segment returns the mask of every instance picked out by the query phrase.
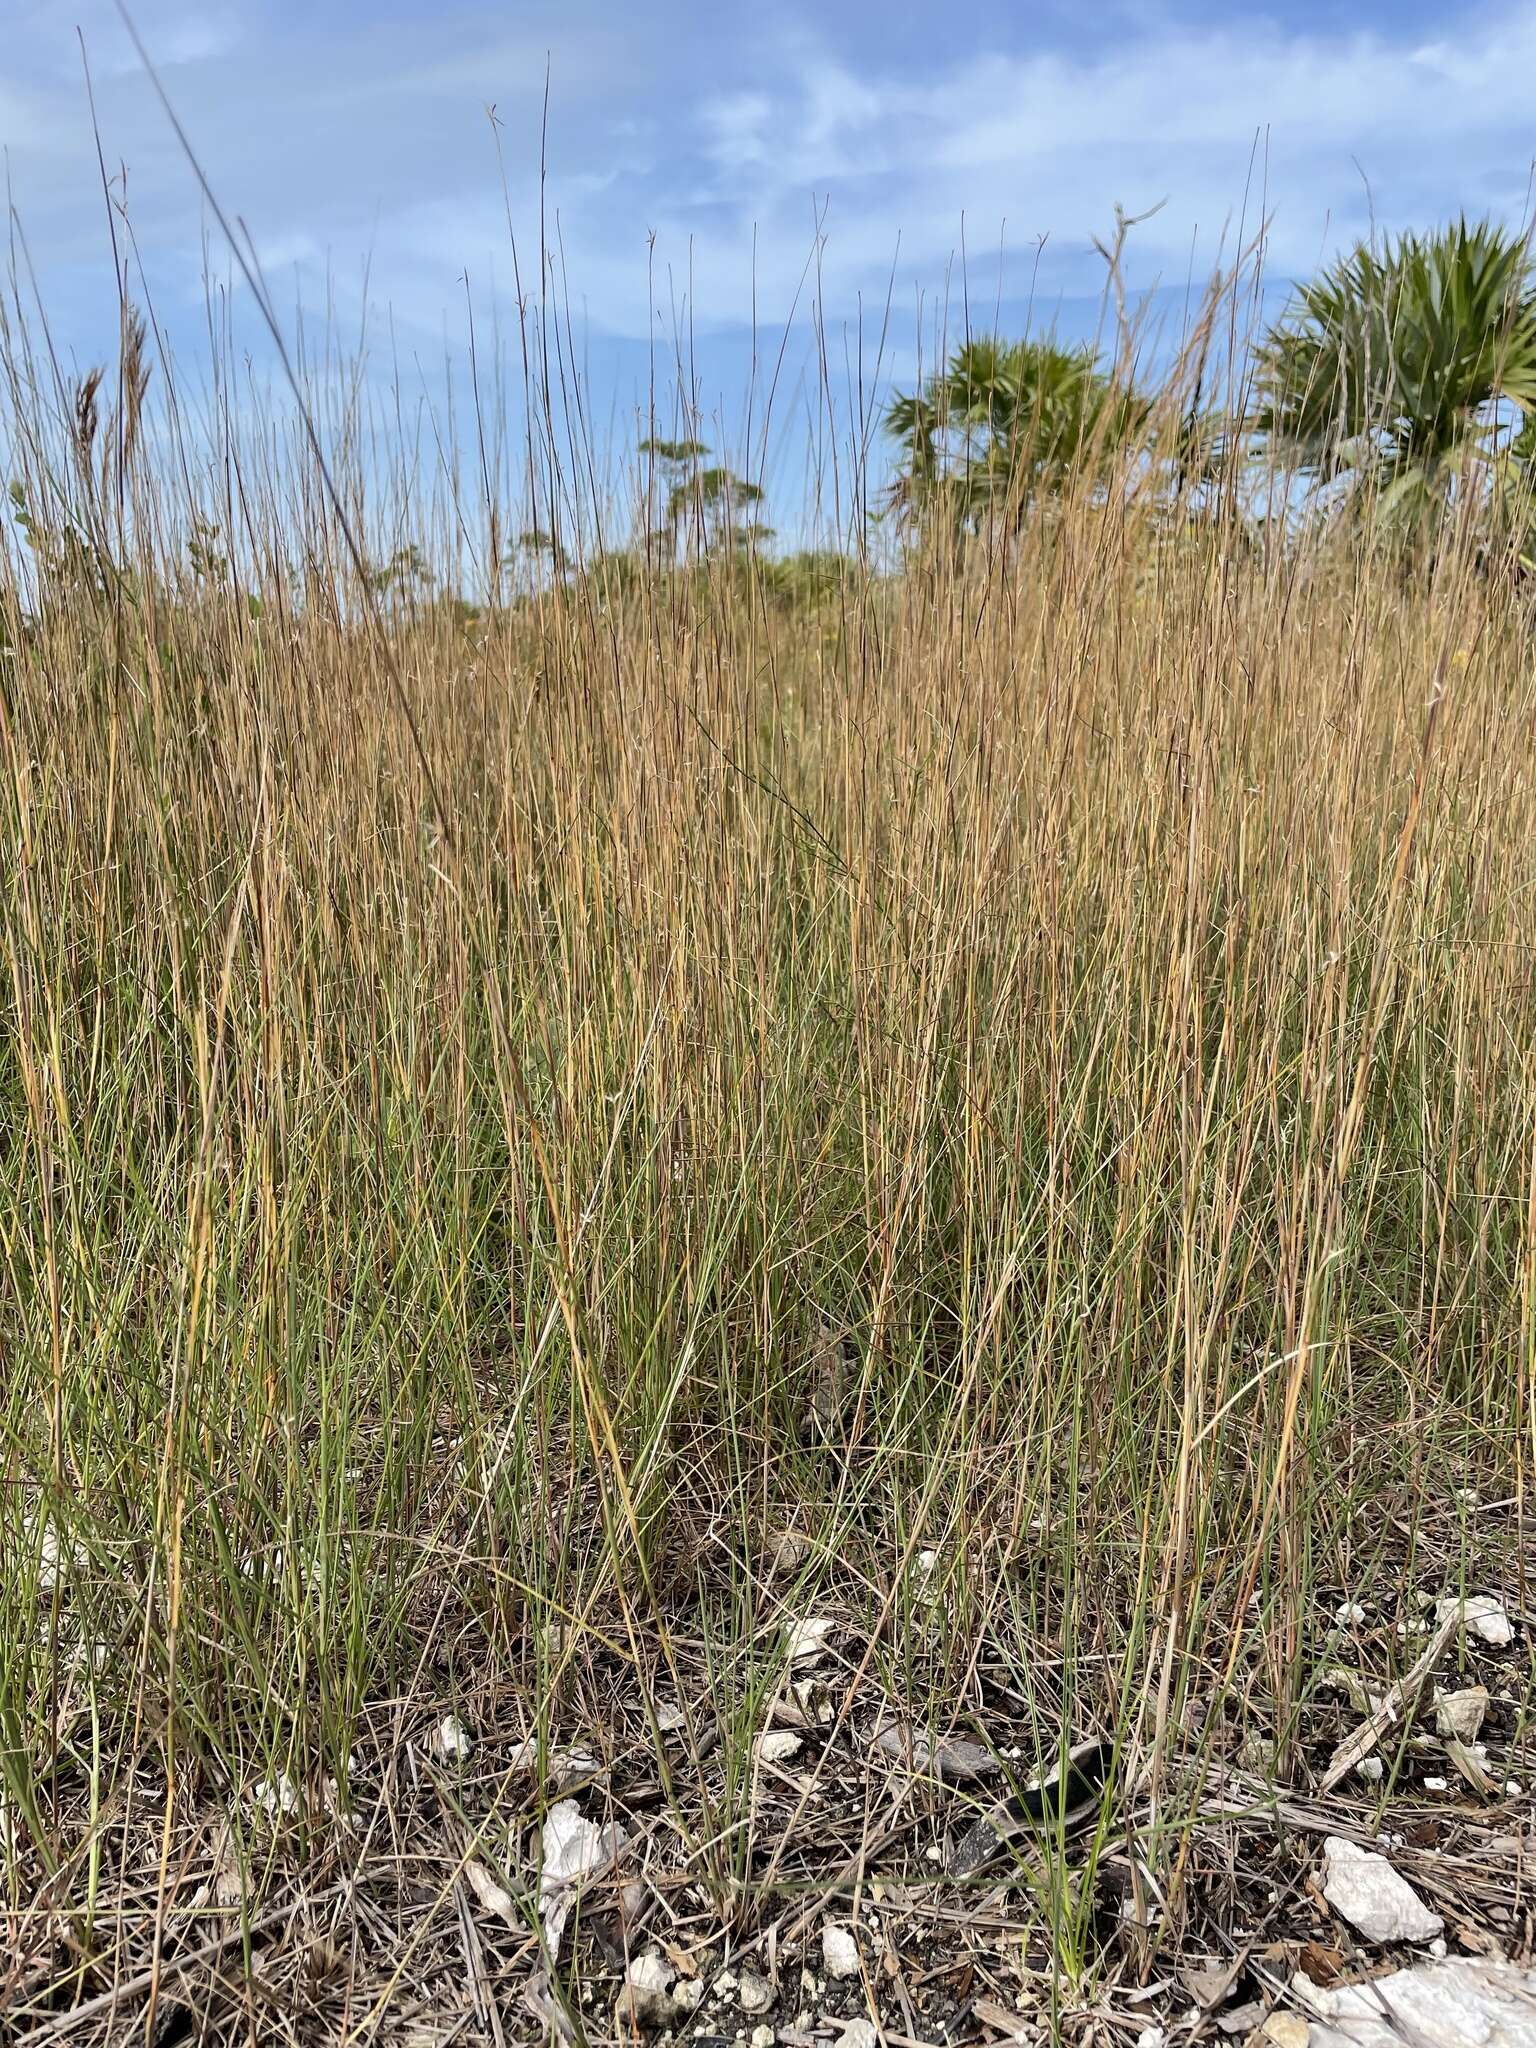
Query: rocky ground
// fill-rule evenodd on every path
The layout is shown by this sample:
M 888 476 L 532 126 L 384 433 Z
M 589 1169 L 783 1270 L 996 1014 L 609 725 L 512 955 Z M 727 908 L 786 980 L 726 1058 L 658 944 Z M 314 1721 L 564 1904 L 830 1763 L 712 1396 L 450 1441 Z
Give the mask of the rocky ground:
M 520 1695 L 489 1677 L 448 1701 L 380 1705 L 339 1779 L 299 1784 L 279 1772 L 232 1793 L 188 1781 L 171 1799 L 152 1767 L 130 1774 L 67 1860 L 47 1869 L 6 1810 L 9 1903 L 0 1935 L 5 2039 L 18 2043 L 391 2041 L 420 2048 L 549 2040 L 709 2048 L 947 2048 L 999 2040 L 1144 2048 L 1229 2039 L 1256 2048 L 1369 2048 L 1386 2039 L 1492 2048 L 1536 2042 L 1536 1769 L 1532 1677 L 1535 1635 L 1513 1502 L 1491 1507 L 1476 1586 L 1420 1560 L 1379 1603 L 1369 1587 L 1320 1587 L 1299 1715 L 1266 1714 L 1257 1668 L 1190 1696 L 1161 1762 L 1076 1720 L 1045 1659 L 1021 1690 L 1018 1655 L 976 1642 L 966 1705 L 942 1727 L 920 1717 L 856 1626 L 828 1600 L 800 1610 L 785 1585 L 769 1683 L 732 1693 L 680 1625 L 641 1688 L 633 1649 L 585 1654 L 568 1724 L 533 1736 Z M 84 1764 L 88 1720 L 66 1696 L 58 1708 Z M 61 1905 L 95 1886 L 94 1922 Z M 60 1775 L 60 1834 L 68 1833 L 71 1785 Z

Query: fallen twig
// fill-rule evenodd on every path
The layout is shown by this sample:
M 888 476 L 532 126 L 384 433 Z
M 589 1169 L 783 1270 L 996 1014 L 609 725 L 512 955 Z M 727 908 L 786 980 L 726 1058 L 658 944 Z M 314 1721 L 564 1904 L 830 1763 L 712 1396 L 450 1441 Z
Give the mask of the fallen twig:
M 1375 1710 L 1337 1748 L 1318 1786 L 1319 1794 L 1331 1791 L 1364 1759 L 1376 1750 L 1383 1734 L 1395 1724 L 1406 1707 L 1410 1712 L 1432 1671 L 1463 1621 L 1459 1608 L 1441 1620 L 1418 1659 L 1389 1690 Z

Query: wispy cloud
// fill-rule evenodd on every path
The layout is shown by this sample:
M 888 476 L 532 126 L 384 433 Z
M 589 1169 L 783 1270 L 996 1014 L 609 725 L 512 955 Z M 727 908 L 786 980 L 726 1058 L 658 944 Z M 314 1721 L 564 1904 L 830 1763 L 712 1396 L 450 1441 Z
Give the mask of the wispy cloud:
M 239 40 L 239 30 L 230 15 L 196 12 L 164 12 L 136 23 L 147 42 L 152 63 L 163 72 L 216 59 L 232 49 Z M 141 61 L 125 33 L 117 38 L 105 38 L 101 69 L 109 75 L 130 73 L 142 68 Z
M 298 6 L 297 0 L 154 0 L 136 11 L 220 196 L 264 247 L 334 291 L 363 276 L 404 328 L 432 334 L 461 301 L 463 276 L 511 285 L 507 214 L 519 239 L 524 287 L 536 277 L 540 219 L 594 330 L 639 339 L 664 331 L 678 306 L 700 332 L 783 318 L 807 276 L 830 320 L 879 302 L 892 280 L 903 304 L 942 292 L 962 243 L 978 287 L 1012 298 L 1094 291 L 1102 274 L 1090 237 L 1105 232 L 1117 201 L 1133 211 L 1167 200 L 1131 243 L 1132 284 L 1180 280 L 1268 214 L 1272 270 L 1298 272 L 1375 215 L 1386 226 L 1468 212 L 1523 215 L 1536 141 L 1528 84 L 1536 72 L 1536 0 L 1499 0 L 1430 40 L 1392 25 L 1300 32 L 1268 17 L 1203 24 L 1121 12 L 1111 41 L 1052 43 L 1033 19 L 1026 50 L 994 18 L 969 49 L 951 25 L 941 62 L 910 38 L 864 36 L 870 62 L 849 58 L 850 39 L 767 10 L 743 27 L 684 0 L 639 11 L 616 0 L 531 0 L 513 24 L 491 3 Z M 15 194 L 43 269 L 85 286 L 100 271 L 101 205 L 73 35 L 52 0 L 25 0 L 0 108 Z M 127 163 L 129 203 L 147 261 L 180 250 L 179 289 L 191 289 L 201 229 L 196 191 L 143 76 L 119 65 L 124 46 L 110 0 L 81 0 L 109 164 Z M 551 82 L 547 183 L 540 188 L 546 62 Z
M 785 232 L 800 247 L 804 194 L 828 195 L 828 273 L 870 286 L 902 250 L 902 270 L 931 277 L 959 245 L 964 222 L 973 251 L 1004 235 L 1021 254 L 1048 236 L 1058 252 L 1060 282 L 1092 276 L 1091 236 L 1106 229 L 1117 201 L 1133 212 L 1166 200 L 1131 251 L 1142 278 L 1187 262 L 1196 238 L 1210 256 L 1239 219 L 1271 218 L 1270 263 L 1283 270 L 1309 266 L 1324 240 L 1363 229 L 1372 216 L 1389 225 L 1462 208 L 1519 217 L 1527 209 L 1535 139 L 1528 80 L 1536 74 L 1536 6 L 1521 0 L 1439 42 L 1395 41 L 1386 34 L 1287 35 L 1270 22 L 1200 29 L 1163 26 L 1117 40 L 1105 56 L 977 52 L 925 77 L 855 73 L 806 47 L 772 90 L 705 103 L 698 125 L 714 171 L 714 196 L 763 237 Z

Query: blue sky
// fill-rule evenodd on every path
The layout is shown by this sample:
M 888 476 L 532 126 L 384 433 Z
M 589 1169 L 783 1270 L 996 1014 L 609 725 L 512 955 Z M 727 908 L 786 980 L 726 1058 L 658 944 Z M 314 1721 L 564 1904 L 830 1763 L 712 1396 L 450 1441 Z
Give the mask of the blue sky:
M 878 338 L 888 291 L 894 304 L 887 367 L 910 374 L 922 316 L 1021 327 L 1029 313 L 1089 332 L 1104 269 L 1090 239 L 1109 230 L 1116 201 L 1133 212 L 1167 201 L 1129 244 L 1130 284 L 1181 291 L 1267 211 L 1269 274 L 1282 281 L 1369 225 L 1425 224 L 1459 210 L 1523 220 L 1536 150 L 1536 0 L 1460 8 L 1407 0 L 1321 5 L 972 4 L 957 12 L 910 0 L 710 7 L 687 0 L 522 0 L 515 8 L 474 0 L 138 0 L 133 14 L 225 206 L 247 222 L 279 300 L 334 307 L 344 328 L 368 305 L 400 356 L 429 363 L 463 344 L 466 273 L 482 320 L 509 304 L 514 237 L 526 286 L 536 278 L 541 110 L 549 73 L 547 223 L 558 241 L 599 425 L 644 399 L 651 345 L 689 334 L 704 410 L 740 418 L 758 318 L 760 364 L 771 369 L 779 330 L 799 301 L 786 379 L 803 391 L 813 304 L 839 371 Z M 204 215 L 192 180 L 108 0 L 8 0 L 0 113 L 10 190 L 63 349 L 88 357 L 113 327 L 112 278 L 76 25 L 85 38 L 109 172 L 125 171 L 128 210 L 158 315 L 178 346 L 193 351 L 202 325 Z M 505 167 L 504 194 L 489 109 L 494 106 Z

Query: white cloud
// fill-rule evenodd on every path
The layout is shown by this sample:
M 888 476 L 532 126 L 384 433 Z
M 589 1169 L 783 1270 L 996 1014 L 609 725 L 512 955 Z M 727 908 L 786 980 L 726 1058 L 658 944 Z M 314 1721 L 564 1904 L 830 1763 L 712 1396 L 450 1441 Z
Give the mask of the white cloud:
M 730 175 L 765 164 L 770 149 L 770 128 L 775 105 L 766 93 L 749 91 L 731 94 L 703 105 L 699 113 L 707 153 L 718 169 Z
M 1271 271 L 1294 274 L 1375 215 L 1387 227 L 1466 210 L 1520 217 L 1535 146 L 1527 83 L 1536 73 L 1536 0 L 1511 0 L 1458 22 L 1455 35 L 1291 34 L 1261 18 L 1207 26 L 1118 18 L 1113 37 L 1083 51 L 966 49 L 926 67 L 839 62 L 810 30 L 767 17 L 669 39 L 603 0 L 580 0 L 553 41 L 547 224 L 563 250 L 573 299 L 600 332 L 668 340 L 675 305 L 700 329 L 782 320 L 807 281 L 833 324 L 860 303 L 875 325 L 889 285 L 907 333 L 916 292 L 1054 298 L 1097 291 L 1103 272 L 1089 239 L 1108 230 L 1116 201 L 1134 212 L 1168 198 L 1130 244 L 1132 285 L 1202 274 L 1237 228 L 1272 214 Z M 460 318 L 463 276 L 511 291 L 507 221 L 486 105 L 497 103 L 525 290 L 536 276 L 545 43 L 481 0 L 381 21 L 337 7 L 276 15 L 266 0 L 139 0 L 140 23 L 221 198 L 275 267 L 294 267 L 343 307 L 369 267 L 371 297 L 419 339 Z M 72 35 L 54 0 L 24 0 L 16 56 L 0 100 L 18 204 L 44 268 L 101 284 L 101 204 Z M 132 212 L 146 260 L 196 296 L 201 209 L 195 186 L 141 74 L 111 68 L 121 42 L 109 0 L 82 0 L 109 165 L 128 161 Z M 963 237 L 970 280 L 952 267 Z
M 275 273 L 317 267 L 324 263 L 324 251 L 312 235 L 298 230 L 268 236 L 264 234 L 254 245 L 254 252 L 259 270 L 269 276 Z
M 230 20 L 190 14 L 168 19 L 145 39 L 150 61 L 159 69 L 164 70 L 208 60 L 221 55 L 235 44 L 238 36 Z
M 242 32 L 230 12 L 137 4 L 130 7 L 131 18 L 154 68 L 162 74 L 217 59 L 236 47 Z M 123 77 L 143 70 L 141 61 L 115 10 L 88 0 L 82 25 L 87 57 L 97 78 Z
M 1199 29 L 1163 27 L 1116 41 L 1104 56 L 977 54 L 923 78 L 860 76 L 807 52 L 771 92 L 704 105 L 699 124 L 736 234 L 757 222 L 759 257 L 773 267 L 778 237 L 803 256 L 804 195 L 829 194 L 827 276 L 868 287 L 886 274 L 901 240 L 901 274 L 934 277 L 966 233 L 972 252 L 1006 237 L 1022 261 L 1045 234 L 1061 253 L 1059 278 L 1086 284 L 1097 272 L 1089 237 L 1106 232 L 1117 201 L 1133 212 L 1166 197 L 1168 205 L 1132 242 L 1132 271 L 1181 275 L 1197 230 L 1209 261 L 1227 223 L 1271 212 L 1270 267 L 1285 271 L 1310 266 L 1324 237 L 1363 228 L 1373 208 L 1384 226 L 1465 209 L 1519 214 L 1525 205 L 1532 148 L 1529 81 L 1536 73 L 1536 4 L 1517 0 L 1447 42 L 1408 44 L 1377 35 L 1287 36 L 1267 22 Z

